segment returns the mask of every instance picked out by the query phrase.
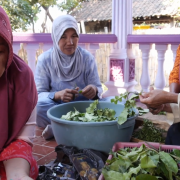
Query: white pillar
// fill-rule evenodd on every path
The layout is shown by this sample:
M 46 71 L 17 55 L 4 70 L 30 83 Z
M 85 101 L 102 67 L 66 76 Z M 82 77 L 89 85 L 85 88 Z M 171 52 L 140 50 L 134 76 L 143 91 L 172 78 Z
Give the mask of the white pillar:
M 84 26 L 84 21 L 80 21 L 81 25 L 82 34 L 86 34 L 85 25 Z
M 81 33 L 80 23 L 77 23 L 78 27 L 79 33 Z
M 140 82 L 143 92 L 147 92 L 149 91 L 150 81 L 149 68 L 148 64 L 149 58 L 150 49 L 152 48 L 152 45 L 148 44 L 140 44 L 139 48 L 141 49 L 142 53 L 142 72 L 140 80 Z
M 96 52 L 99 48 L 99 44 L 93 43 L 86 43 L 85 45 L 85 49 L 91 53 L 94 57 L 96 56 Z
M 176 54 L 178 46 L 179 45 L 171 45 L 171 47 L 173 54 L 173 60 L 175 63 Z
M 127 52 L 128 47 L 127 44 L 127 36 L 128 34 L 132 34 L 132 0 L 112 0 L 112 34 L 116 35 L 118 39 L 117 43 L 113 44 L 111 53 L 109 57 L 108 63 L 107 82 L 104 84 L 108 87 L 108 91 L 103 94 L 103 97 L 105 97 L 113 95 L 118 95 L 123 92 L 127 90 L 133 89 L 134 85 L 138 83 L 134 80 L 135 74 L 133 74 L 135 69 L 131 68 L 134 64 L 135 60 L 134 56 L 132 56 L 132 49 L 128 50 L 128 55 Z
M 36 52 L 38 48 L 38 44 L 30 43 L 26 45 L 26 49 L 27 53 L 28 64 L 31 69 L 34 75 L 35 72 L 36 66 L 36 61 L 35 56 L 36 58 Z
M 164 71 L 164 67 L 165 53 L 168 47 L 168 45 L 156 45 L 156 49 L 158 53 L 158 66 L 157 73 L 155 81 L 154 85 L 155 84 L 156 89 L 163 89 L 165 86 L 165 78 Z
M 13 43 L 13 51 L 17 56 L 18 54 L 19 49 L 20 51 L 20 43 Z

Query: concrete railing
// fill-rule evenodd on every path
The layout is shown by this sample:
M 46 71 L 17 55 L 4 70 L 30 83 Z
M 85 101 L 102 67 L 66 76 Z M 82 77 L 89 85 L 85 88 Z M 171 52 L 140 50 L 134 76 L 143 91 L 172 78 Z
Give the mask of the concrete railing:
M 13 45 L 14 53 L 18 54 L 23 56 L 25 53 L 26 57 L 22 58 L 28 63 L 34 74 L 35 71 L 36 65 L 36 59 L 38 55 L 45 51 L 49 49 L 53 46 L 51 36 L 51 34 L 47 33 L 48 34 L 39 33 L 35 34 L 25 33 L 14 33 L 13 36 Z M 99 43 L 115 43 L 117 42 L 117 38 L 115 35 L 111 34 L 106 35 L 104 34 L 95 34 L 97 35 L 91 34 L 80 34 L 79 45 L 89 51 L 94 55 L 95 55 L 97 49 L 99 49 Z
M 167 84 L 169 74 L 173 66 L 176 55 L 177 48 L 180 43 L 180 35 L 128 35 L 127 39 L 127 43 L 132 47 L 136 44 L 136 48 L 139 47 L 139 51 L 141 51 L 142 55 L 142 62 L 136 57 L 136 69 L 135 67 L 136 74 L 139 73 L 140 78 L 138 80 L 143 90 L 144 91 L 148 91 L 150 85 L 154 84 L 157 89 L 163 89 Z M 44 34 L 14 33 L 13 35 L 14 39 L 13 40 L 13 44 L 14 52 L 19 55 L 24 54 L 21 56 L 25 55 L 24 59 L 28 64 L 34 73 L 35 72 L 37 56 L 52 47 L 52 42 L 50 34 Z M 117 42 L 117 37 L 112 34 L 80 34 L 79 46 L 83 47 L 89 51 L 95 56 L 96 51 L 99 49 L 101 43 L 113 44 Z M 152 51 L 157 56 L 152 63 L 151 56 Z M 171 56 L 167 58 L 166 56 L 168 51 L 171 51 Z
M 139 49 L 141 50 L 142 54 L 142 65 L 140 77 L 140 84 L 142 88 L 144 91 L 148 91 L 150 85 L 153 83 L 156 88 L 159 89 L 164 89 L 164 87 L 168 85 L 168 82 L 169 74 L 173 67 L 174 62 L 176 55 L 176 51 L 180 42 L 180 35 L 128 35 L 127 39 L 127 43 L 131 45 L 138 44 L 139 44 Z M 150 62 L 150 57 L 152 53 L 152 50 L 155 54 L 157 53 L 156 63 L 155 61 L 154 63 Z M 152 72 L 150 71 L 154 71 L 154 82 L 152 82 Z

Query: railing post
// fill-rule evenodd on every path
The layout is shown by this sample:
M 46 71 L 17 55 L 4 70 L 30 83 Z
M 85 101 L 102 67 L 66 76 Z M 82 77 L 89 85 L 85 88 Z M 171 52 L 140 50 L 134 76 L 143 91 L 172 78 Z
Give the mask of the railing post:
M 173 53 L 173 60 L 175 63 L 176 54 L 176 50 L 177 52 L 178 45 L 171 45 L 171 49 Z
M 152 43 L 151 45 L 149 44 L 140 44 L 139 48 L 141 49 L 142 53 L 142 72 L 140 80 L 140 82 L 142 89 L 144 92 L 148 92 L 149 90 L 150 82 L 150 78 L 148 65 L 149 57 L 150 50 L 152 46 Z
M 13 43 L 13 51 L 17 56 L 18 54 L 19 49 L 20 51 L 20 43 Z
M 85 49 L 88 51 L 95 57 L 96 53 L 96 52 L 99 48 L 99 44 L 93 43 L 86 43 L 85 45 Z
M 132 0 L 112 0 L 112 33 L 116 35 L 118 39 L 117 43 L 113 44 L 111 53 L 109 57 L 108 63 L 107 74 L 107 82 L 104 84 L 108 87 L 108 91 L 107 91 L 103 94 L 103 98 L 104 97 L 115 95 L 118 95 L 123 92 L 132 90 L 137 83 L 135 80 L 134 71 L 135 62 L 135 58 L 130 55 L 130 56 L 127 54 L 131 54 L 131 49 L 128 50 L 127 37 L 128 34 L 132 34 Z
M 48 50 L 53 47 L 53 44 L 51 43 L 43 43 L 43 52 L 47 51 Z
M 35 73 L 36 65 L 36 58 L 35 60 L 36 55 L 36 51 L 38 48 L 38 44 L 36 43 L 37 44 L 31 43 L 27 43 L 26 48 L 27 54 L 28 64 L 31 69 L 33 73 Z
M 164 70 L 164 66 L 165 54 L 168 47 L 168 45 L 156 45 L 156 49 L 158 53 L 158 66 L 157 73 L 154 85 L 155 85 L 156 89 L 164 89 L 165 85 L 165 79 Z

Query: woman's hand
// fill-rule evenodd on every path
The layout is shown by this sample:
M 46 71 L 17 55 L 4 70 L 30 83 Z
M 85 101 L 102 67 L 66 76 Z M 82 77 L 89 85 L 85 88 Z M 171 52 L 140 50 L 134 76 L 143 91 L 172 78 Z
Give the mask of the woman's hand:
M 150 92 L 144 93 L 143 92 L 141 96 L 140 94 L 140 99 L 141 103 L 147 104 L 146 105 L 150 108 L 157 109 L 161 109 L 161 106 L 167 102 L 165 102 L 166 100 L 165 96 L 166 97 L 168 93 L 168 92 L 161 90 L 154 90 L 154 89 L 152 86 L 150 89 Z
M 82 95 L 88 99 L 92 99 L 96 96 L 97 92 L 97 87 L 93 85 L 89 85 L 85 87 L 82 91 Z
M 162 111 L 164 110 L 165 104 L 160 105 L 158 108 L 152 108 L 147 106 L 149 110 L 153 115 L 157 115 L 158 114 Z
M 56 92 L 54 98 L 54 100 L 62 100 L 64 102 L 69 102 L 73 100 L 74 100 L 75 97 L 78 93 L 79 88 L 77 87 L 74 89 L 67 89 L 60 91 Z
M 149 107 L 155 109 L 159 109 L 163 104 L 170 103 L 177 103 L 178 94 L 168 92 L 161 90 L 154 90 L 154 88 L 150 88 L 150 92 L 145 93 L 141 93 L 143 94 L 139 96 L 141 103 L 143 103 L 147 105 Z

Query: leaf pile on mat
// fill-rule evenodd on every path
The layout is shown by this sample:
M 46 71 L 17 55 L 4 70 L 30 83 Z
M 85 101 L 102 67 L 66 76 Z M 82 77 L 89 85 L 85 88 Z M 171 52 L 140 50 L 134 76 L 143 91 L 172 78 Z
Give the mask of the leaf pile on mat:
M 109 160 L 109 159 L 105 162 L 107 163 L 102 170 L 102 173 L 105 179 L 106 180 L 172 180 L 177 179 L 175 180 L 180 180 L 180 173 L 178 169 L 178 164 L 177 164 L 180 159 L 180 150 L 174 150 L 170 153 L 169 153 L 152 148 L 148 148 L 143 144 L 141 147 L 137 148 L 137 147 L 132 149 L 128 148 L 122 149 L 116 152 L 110 152 L 113 156 L 113 158 Z
M 117 113 L 112 109 L 107 108 L 103 109 L 98 109 L 97 106 L 99 102 L 97 101 L 99 100 L 95 100 L 93 103 L 92 102 L 88 108 L 86 108 L 86 113 L 82 113 L 76 110 L 68 112 L 66 115 L 62 115 L 61 119 L 63 119 L 73 121 L 90 122 L 95 122 L 112 121 L 116 119 L 115 114 Z
M 123 102 L 121 101 L 126 100 L 125 105 L 124 103 L 125 107 L 122 112 L 118 118 L 118 124 L 120 124 L 120 125 L 124 123 L 127 119 L 128 118 L 134 116 L 135 116 L 136 112 L 135 113 L 136 105 L 136 100 L 139 99 L 139 94 L 140 96 L 142 92 L 140 93 L 134 92 L 136 93 L 132 92 L 124 92 L 126 93 L 122 93 L 118 96 L 115 96 L 115 98 L 110 100 L 112 101 L 110 102 L 117 104 L 119 102 Z M 129 97 L 130 94 L 132 94 L 130 98 Z
M 155 127 L 153 123 L 152 122 L 148 120 L 144 120 L 143 125 L 138 128 L 138 129 L 134 131 L 132 136 L 135 138 L 142 140 L 151 142 L 155 142 L 164 143 L 165 141 L 165 137 L 163 137 L 163 133 L 167 132 L 166 131 L 162 129 Z

